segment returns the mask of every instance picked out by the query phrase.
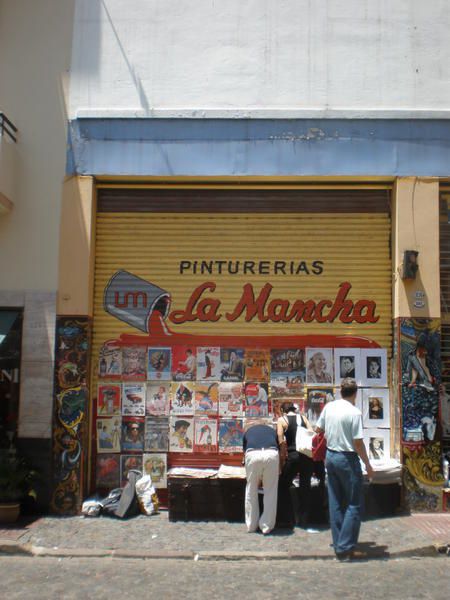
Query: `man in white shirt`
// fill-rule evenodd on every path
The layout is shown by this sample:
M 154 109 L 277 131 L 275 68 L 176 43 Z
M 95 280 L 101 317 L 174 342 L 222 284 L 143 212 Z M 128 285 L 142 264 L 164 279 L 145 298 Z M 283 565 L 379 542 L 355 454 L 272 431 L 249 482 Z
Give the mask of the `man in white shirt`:
M 328 476 L 328 488 L 330 523 L 335 553 L 337 558 L 342 561 L 352 560 L 354 549 L 358 540 L 361 518 L 363 480 L 359 457 L 363 462 L 366 468 L 369 479 L 373 477 L 373 471 L 370 465 L 363 439 L 362 416 L 361 411 L 354 406 L 358 390 L 356 380 L 349 378 L 344 378 L 341 384 L 341 398 L 326 404 L 317 422 L 316 431 L 325 433 L 327 441 L 326 467 Z

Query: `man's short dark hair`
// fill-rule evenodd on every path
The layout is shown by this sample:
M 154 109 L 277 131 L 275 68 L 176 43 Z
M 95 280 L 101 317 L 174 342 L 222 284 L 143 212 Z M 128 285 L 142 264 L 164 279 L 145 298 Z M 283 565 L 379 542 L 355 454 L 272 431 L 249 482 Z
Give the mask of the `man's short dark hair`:
M 351 378 L 344 378 L 341 383 L 341 397 L 345 399 L 351 397 L 357 393 L 358 388 L 355 379 Z

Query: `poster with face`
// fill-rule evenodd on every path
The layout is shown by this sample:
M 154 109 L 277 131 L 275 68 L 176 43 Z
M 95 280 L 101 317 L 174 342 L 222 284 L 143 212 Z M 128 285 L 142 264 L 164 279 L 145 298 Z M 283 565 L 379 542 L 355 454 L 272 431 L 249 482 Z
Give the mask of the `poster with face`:
M 131 452 L 142 452 L 144 449 L 144 427 L 145 429 L 144 419 L 140 417 L 122 417 L 122 432 L 121 447 L 122 451 Z
M 120 452 L 121 446 L 120 442 L 121 438 L 121 417 L 108 417 L 106 418 L 97 419 L 96 424 L 97 452 L 99 453 L 109 453 Z
M 97 412 L 98 416 L 112 416 L 121 414 L 121 384 L 99 384 L 97 390 Z
M 270 351 L 265 349 L 245 349 L 245 380 L 250 381 L 256 381 L 267 382 L 269 381 L 270 365 Z
M 261 382 L 257 382 L 253 383 L 247 383 L 244 390 L 245 400 L 245 413 L 246 417 L 267 417 L 269 413 L 268 384 Z
M 373 387 L 378 386 L 383 387 L 387 387 L 387 354 L 385 349 L 361 349 L 362 386 L 367 387 Z
M 170 420 L 169 448 L 171 452 L 190 453 L 193 451 L 194 428 L 194 422 L 192 417 L 171 417 Z
M 195 384 L 194 403 L 194 411 L 196 415 L 200 415 L 217 416 L 218 412 L 219 388 L 219 384 L 216 382 L 211 383 L 203 382 L 198 382 Z
M 146 417 L 145 422 L 145 428 L 144 449 L 148 452 L 167 452 L 169 445 L 169 417 Z
M 122 373 L 122 348 L 112 345 L 104 344 L 100 350 L 99 358 L 98 373 L 99 378 L 119 379 Z
M 306 348 L 306 383 L 309 385 L 314 385 L 333 384 L 333 350 L 329 348 Z
M 271 362 L 270 383 L 271 397 L 280 399 L 285 398 L 302 396 L 305 379 L 305 353 L 304 349 L 279 349 L 271 350 Z
M 119 486 L 120 474 L 120 454 L 102 454 L 97 457 L 96 466 L 96 486 L 99 488 L 105 488 L 112 489 Z
M 149 347 L 148 350 L 147 378 L 150 380 L 165 381 L 171 380 L 171 348 L 161 347 Z
M 168 415 L 170 407 L 170 384 L 164 381 L 154 382 L 155 381 L 147 383 L 146 389 L 146 413 L 149 415 Z
M 389 389 L 385 388 L 363 389 L 363 421 L 364 427 L 373 427 L 390 428 L 390 414 L 389 393 Z
M 131 346 L 122 348 L 122 353 L 123 369 L 122 376 L 124 380 L 145 380 L 147 375 L 147 348 L 144 346 Z
M 130 470 L 137 470 L 142 472 L 142 455 L 120 455 L 120 462 L 121 466 L 120 471 L 120 477 L 121 487 L 125 486 L 128 480 L 128 474 Z
M 336 348 L 334 351 L 334 378 L 336 385 L 340 385 L 342 379 L 347 378 L 355 379 L 358 385 L 361 385 L 361 354 L 360 349 L 344 348 Z
M 150 475 L 153 484 L 155 488 L 167 488 L 167 454 L 163 453 L 156 453 L 152 454 L 143 454 L 143 471 L 144 475 Z
M 245 352 L 243 348 L 220 348 L 221 370 L 220 380 L 223 382 L 244 381 L 245 364 L 245 360 L 244 358 Z
M 145 416 L 145 399 L 146 393 L 145 384 L 139 383 L 124 383 L 122 391 L 122 414 L 125 416 Z
M 218 427 L 217 418 L 201 417 L 195 417 L 194 422 L 194 452 L 217 452 L 217 431 Z
M 216 347 L 199 347 L 197 350 L 197 379 L 205 381 L 220 381 L 220 370 L 221 366 L 220 359 L 220 348 Z
M 171 413 L 175 415 L 194 415 L 194 402 L 195 384 L 187 381 L 183 381 L 178 383 L 172 382 L 170 390 Z
M 318 419 L 326 403 L 330 402 L 334 400 L 334 393 L 333 388 L 314 388 L 312 389 L 308 389 L 306 401 L 303 404 L 303 409 L 302 411 L 306 416 L 312 427 L 315 427 Z
M 381 462 L 390 458 L 390 429 L 378 429 L 372 428 L 364 430 L 364 440 L 370 461 Z
M 243 384 L 239 382 L 221 382 L 219 385 L 219 414 L 222 416 L 236 416 L 238 417 L 243 415 L 244 391 Z
M 175 381 L 196 381 L 196 370 L 197 366 L 196 355 L 196 348 L 191 346 L 175 346 L 172 350 L 172 379 Z
M 244 431 L 242 419 L 230 418 L 220 419 L 219 424 L 218 440 L 219 452 L 224 453 L 237 453 L 242 452 L 243 437 Z

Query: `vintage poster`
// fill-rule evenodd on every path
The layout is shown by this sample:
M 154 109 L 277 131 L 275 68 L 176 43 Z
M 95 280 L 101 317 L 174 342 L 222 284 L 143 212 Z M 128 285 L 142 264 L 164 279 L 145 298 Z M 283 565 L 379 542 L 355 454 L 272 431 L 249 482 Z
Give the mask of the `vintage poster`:
M 218 423 L 217 418 L 201 417 L 195 417 L 194 422 L 194 452 L 217 452 L 217 437 Z
M 343 378 L 351 378 L 355 379 L 358 385 L 361 385 L 362 380 L 361 373 L 361 349 L 345 348 L 336 348 L 334 351 L 334 363 L 335 371 L 334 378 L 336 385 L 340 385 Z
M 390 428 L 390 422 L 389 389 L 385 388 L 376 388 L 372 389 L 363 389 L 363 423 L 364 427 L 373 427 Z
M 152 454 L 143 454 L 143 475 L 150 475 L 153 484 L 155 488 L 167 488 L 167 453 L 156 453 Z
M 145 422 L 145 431 L 144 450 L 147 452 L 167 452 L 169 447 L 169 417 L 146 417 Z
M 130 346 L 122 348 L 122 376 L 124 380 L 146 380 L 147 376 L 147 348 L 144 346 Z
M 120 442 L 121 438 L 121 421 L 120 417 L 110 417 L 106 418 L 97 419 L 96 424 L 97 452 L 99 453 L 107 453 L 120 452 L 121 448 Z
M 220 348 L 216 347 L 197 347 L 197 379 L 206 381 L 211 380 L 216 381 L 220 381 L 220 371 L 221 367 L 220 354 Z
M 123 453 L 125 451 L 130 452 L 142 452 L 144 449 L 144 418 L 140 417 L 130 417 L 122 417 L 122 434 L 121 447 Z
M 151 415 L 168 415 L 170 408 L 170 384 L 163 381 L 156 382 L 152 381 L 146 384 L 146 414 Z
M 245 352 L 243 348 L 220 348 L 221 371 L 220 380 L 224 382 L 240 381 L 240 382 L 244 381 L 245 367 Z
M 124 383 L 122 390 L 122 414 L 125 416 L 145 416 L 145 399 L 146 393 L 145 388 L 145 384 L 139 383 Z
M 257 383 L 249 383 L 245 385 L 244 393 L 245 397 L 245 413 L 246 417 L 265 417 L 269 415 L 268 384 L 266 383 L 259 382 Z
M 97 416 L 112 416 L 121 414 L 121 384 L 109 383 L 111 384 L 99 384 L 97 390 Z
M 378 386 L 383 387 L 387 387 L 387 354 L 385 349 L 361 349 L 362 386 L 367 387 L 373 387 Z
M 148 347 L 148 354 L 147 379 L 152 380 L 160 380 L 167 381 L 171 380 L 171 348 L 161 347 Z
M 172 379 L 175 381 L 196 381 L 196 348 L 189 346 L 175 346 L 172 351 Z
M 304 349 L 279 349 L 271 351 L 270 356 L 271 362 L 270 379 L 271 398 L 285 398 L 302 396 L 304 392 L 305 372 L 305 353 Z
M 125 486 L 128 480 L 128 472 L 131 470 L 136 470 L 142 472 L 143 461 L 142 460 L 142 455 L 120 455 L 120 486 L 123 487 Z
M 270 365 L 270 351 L 266 349 L 245 349 L 245 381 L 256 381 L 267 382 L 269 381 Z
M 217 416 L 218 412 L 219 390 L 219 385 L 216 381 L 211 383 L 205 382 L 197 382 L 195 385 L 194 413 L 200 415 Z
M 303 403 L 302 411 L 306 416 L 312 427 L 315 427 L 318 419 L 326 403 L 334 400 L 333 388 L 313 388 L 307 390 L 307 396 Z
M 242 419 L 235 419 L 228 418 L 226 419 L 220 419 L 219 424 L 218 440 L 219 452 L 226 453 L 238 453 L 242 452 L 243 437 L 244 431 Z
M 189 453 L 193 451 L 194 427 L 194 419 L 189 417 L 184 418 L 174 417 L 170 417 L 169 448 L 171 452 L 176 452 Z
M 244 393 L 244 388 L 242 383 L 238 382 L 221 382 L 219 385 L 219 414 L 222 416 L 233 416 L 238 417 L 243 415 Z
M 194 393 L 195 385 L 191 382 L 184 381 L 179 383 L 172 382 L 170 390 L 171 413 L 175 415 L 194 415 Z
M 309 385 L 315 385 L 332 384 L 334 379 L 333 358 L 333 350 L 330 348 L 306 348 L 306 383 Z
M 371 461 L 383 461 L 390 458 L 390 429 L 377 429 L 373 428 L 371 429 L 364 429 L 364 439 L 370 462 Z
M 99 378 L 119 379 L 122 373 L 122 348 L 112 345 L 105 344 L 101 347 L 99 357 L 98 374 Z
M 98 456 L 97 455 L 96 468 L 96 488 L 107 488 L 111 489 L 119 487 L 120 473 L 120 454 L 103 454 Z

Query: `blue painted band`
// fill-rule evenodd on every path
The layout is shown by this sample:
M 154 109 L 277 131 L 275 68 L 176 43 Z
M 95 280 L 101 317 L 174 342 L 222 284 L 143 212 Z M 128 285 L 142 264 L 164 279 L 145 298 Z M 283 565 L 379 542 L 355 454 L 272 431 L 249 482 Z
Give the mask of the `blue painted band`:
M 69 122 L 69 140 L 66 173 L 84 175 L 163 176 L 321 176 L 329 175 L 344 176 L 450 176 L 450 120 L 384 120 L 306 119 L 285 120 L 259 119 L 83 119 Z

